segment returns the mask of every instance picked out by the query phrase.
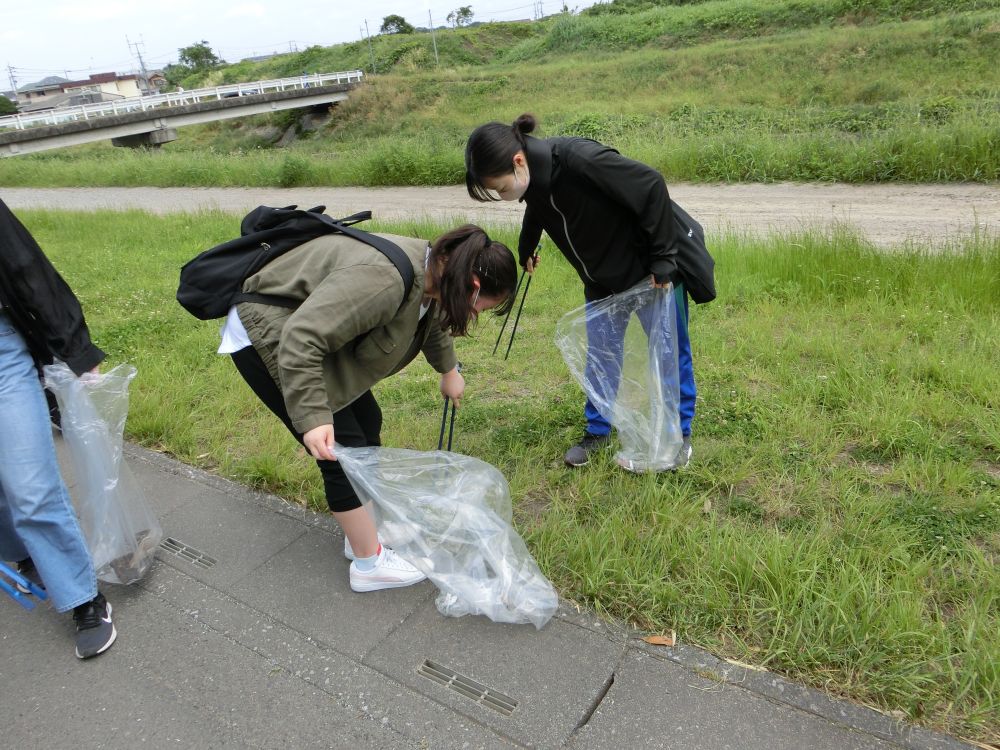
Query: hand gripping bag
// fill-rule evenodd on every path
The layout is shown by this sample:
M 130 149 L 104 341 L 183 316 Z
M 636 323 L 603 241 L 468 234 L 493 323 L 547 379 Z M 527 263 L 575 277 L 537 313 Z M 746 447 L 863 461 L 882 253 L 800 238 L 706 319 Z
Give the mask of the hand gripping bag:
M 139 580 L 149 569 L 162 536 L 161 527 L 123 458 L 123 431 L 128 409 L 128 387 L 137 370 L 129 365 L 119 365 L 105 374 L 76 376 L 64 362 L 44 367 L 45 386 L 55 394 L 60 408 L 62 430 L 76 478 L 77 491 L 73 493 L 75 505 L 98 578 L 109 583 L 129 584 Z
M 336 454 L 361 501 L 370 504 L 381 539 L 422 572 L 441 590 L 435 605 L 444 616 L 484 615 L 496 622 L 521 624 L 530 623 L 540 630 L 558 609 L 558 597 L 550 582 L 542 574 L 512 524 L 510 492 L 506 480 L 497 469 L 481 460 L 446 451 L 425 452 L 377 447 L 355 448 L 337 446 Z
M 683 440 L 678 410 L 680 398 L 676 314 L 673 289 L 656 289 L 648 279 L 631 289 L 585 305 L 565 315 L 557 324 L 555 341 L 570 371 L 599 412 L 617 429 L 620 445 L 617 461 L 631 471 L 661 471 L 674 467 Z

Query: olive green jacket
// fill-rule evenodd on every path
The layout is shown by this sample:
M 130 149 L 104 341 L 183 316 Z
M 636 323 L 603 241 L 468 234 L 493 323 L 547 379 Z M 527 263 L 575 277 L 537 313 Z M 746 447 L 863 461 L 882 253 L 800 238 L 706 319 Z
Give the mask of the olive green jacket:
M 281 390 L 293 425 L 301 434 L 331 421 L 331 414 L 350 404 L 380 380 L 402 369 L 422 350 L 429 363 L 440 373 L 449 372 L 457 363 L 451 335 L 441 330 L 438 304 L 434 300 L 422 320 L 418 314 L 424 296 L 426 240 L 381 234 L 403 248 L 415 270 L 413 287 L 404 302 L 402 276 L 388 258 L 370 246 L 343 235 L 327 235 L 308 242 L 280 256 L 244 282 L 243 292 L 277 295 L 302 301 L 297 309 L 245 302 L 238 305 L 238 313 L 254 346 Z

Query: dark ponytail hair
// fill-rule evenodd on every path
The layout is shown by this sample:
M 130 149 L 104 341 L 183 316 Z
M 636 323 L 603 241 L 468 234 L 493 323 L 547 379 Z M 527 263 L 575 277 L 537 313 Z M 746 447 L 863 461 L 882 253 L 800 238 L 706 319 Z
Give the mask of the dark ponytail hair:
M 475 200 L 483 202 L 499 200 L 496 196 L 481 184 L 484 179 L 500 177 L 513 172 L 512 159 L 517 152 L 526 149 L 526 136 L 535 130 L 537 123 L 535 117 L 530 114 L 521 114 L 510 127 L 495 121 L 477 127 L 468 139 L 465 152 L 466 182 L 468 193 Z
M 480 296 L 502 299 L 502 303 L 493 309 L 494 315 L 506 315 L 513 305 L 517 276 L 517 267 L 512 253 L 504 244 L 491 240 L 482 228 L 471 224 L 458 227 L 437 238 L 432 245 L 428 268 L 429 286 L 438 291 L 442 313 L 442 327 L 454 336 L 464 336 L 474 315 L 473 297 L 475 293 L 473 274 L 480 280 Z

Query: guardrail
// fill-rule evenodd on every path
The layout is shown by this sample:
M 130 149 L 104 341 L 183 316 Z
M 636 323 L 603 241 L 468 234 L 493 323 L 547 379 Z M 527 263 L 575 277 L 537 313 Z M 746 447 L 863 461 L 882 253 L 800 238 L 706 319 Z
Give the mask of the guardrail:
M 289 78 L 230 84 L 208 88 L 172 92 L 164 94 L 126 98 L 30 113 L 19 114 L 0 117 L 0 129 L 11 128 L 22 130 L 33 126 L 54 125 L 81 120 L 87 120 L 137 111 L 145 111 L 166 106 L 181 106 L 208 100 L 234 97 L 326 85 L 334 83 L 356 83 L 361 81 L 364 75 L 361 70 L 324 74 L 312 74 Z

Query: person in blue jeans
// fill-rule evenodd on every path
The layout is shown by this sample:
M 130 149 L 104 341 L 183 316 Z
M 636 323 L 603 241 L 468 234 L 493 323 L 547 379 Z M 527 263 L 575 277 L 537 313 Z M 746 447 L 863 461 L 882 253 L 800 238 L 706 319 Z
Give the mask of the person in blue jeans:
M 72 611 L 76 625 L 75 653 L 81 660 L 107 651 L 117 638 L 110 604 L 98 590 L 94 567 L 58 466 L 48 406 L 39 376 L 39 367 L 58 357 L 78 375 L 96 371 L 105 354 L 92 343 L 79 301 L 28 232 L 0 200 L 0 559 L 15 563 L 23 576 L 44 587 L 57 612 Z
M 670 342 L 671 334 L 652 330 L 654 313 L 650 307 L 638 311 L 637 316 L 646 336 L 657 336 L 662 347 L 665 342 L 677 350 L 678 368 L 674 370 L 671 352 L 663 346 L 668 361 L 659 362 L 660 376 L 669 390 L 676 387 L 679 392 L 678 413 L 683 442 L 674 469 L 686 466 L 691 457 L 691 425 L 695 412 L 696 390 L 687 321 L 688 301 L 683 284 L 677 284 L 670 293 L 676 308 L 676 342 Z M 612 314 L 587 317 L 588 358 L 586 364 L 585 379 L 599 389 L 599 398 L 609 403 L 614 403 L 620 380 L 624 355 L 624 342 L 632 311 L 620 307 Z M 595 442 L 600 446 L 610 435 L 611 425 L 588 397 L 584 411 L 586 422 L 585 442 Z M 566 463 L 571 466 L 581 465 L 573 459 L 586 461 L 590 446 L 577 445 L 572 447 L 566 457 Z M 588 307 L 597 300 L 587 294 Z M 620 462 L 623 467 L 629 468 L 634 465 Z
M 680 401 L 678 411 L 684 441 L 671 469 L 686 467 L 692 455 L 691 426 L 695 411 L 696 390 L 688 329 L 688 297 L 701 304 L 715 298 L 714 261 L 701 244 L 682 241 L 692 233 L 679 219 L 690 219 L 671 201 L 662 175 L 651 167 L 625 157 L 612 148 L 589 139 L 573 137 L 539 139 L 531 136 L 536 126 L 535 117 L 523 113 L 511 126 L 492 121 L 475 129 L 468 140 L 465 155 L 467 189 L 472 199 L 519 201 L 526 203 L 517 252 L 523 269 L 532 274 L 538 262 L 535 249 L 544 230 L 580 276 L 588 304 L 629 289 L 648 278 L 655 287 L 672 290 L 677 308 L 677 337 Z M 606 383 L 617 389 L 627 318 L 604 326 L 588 325 L 588 377 L 600 370 Z M 586 428 L 581 440 L 566 452 L 564 462 L 572 467 L 588 464 L 590 455 L 607 443 L 612 426 L 588 398 L 585 408 Z

